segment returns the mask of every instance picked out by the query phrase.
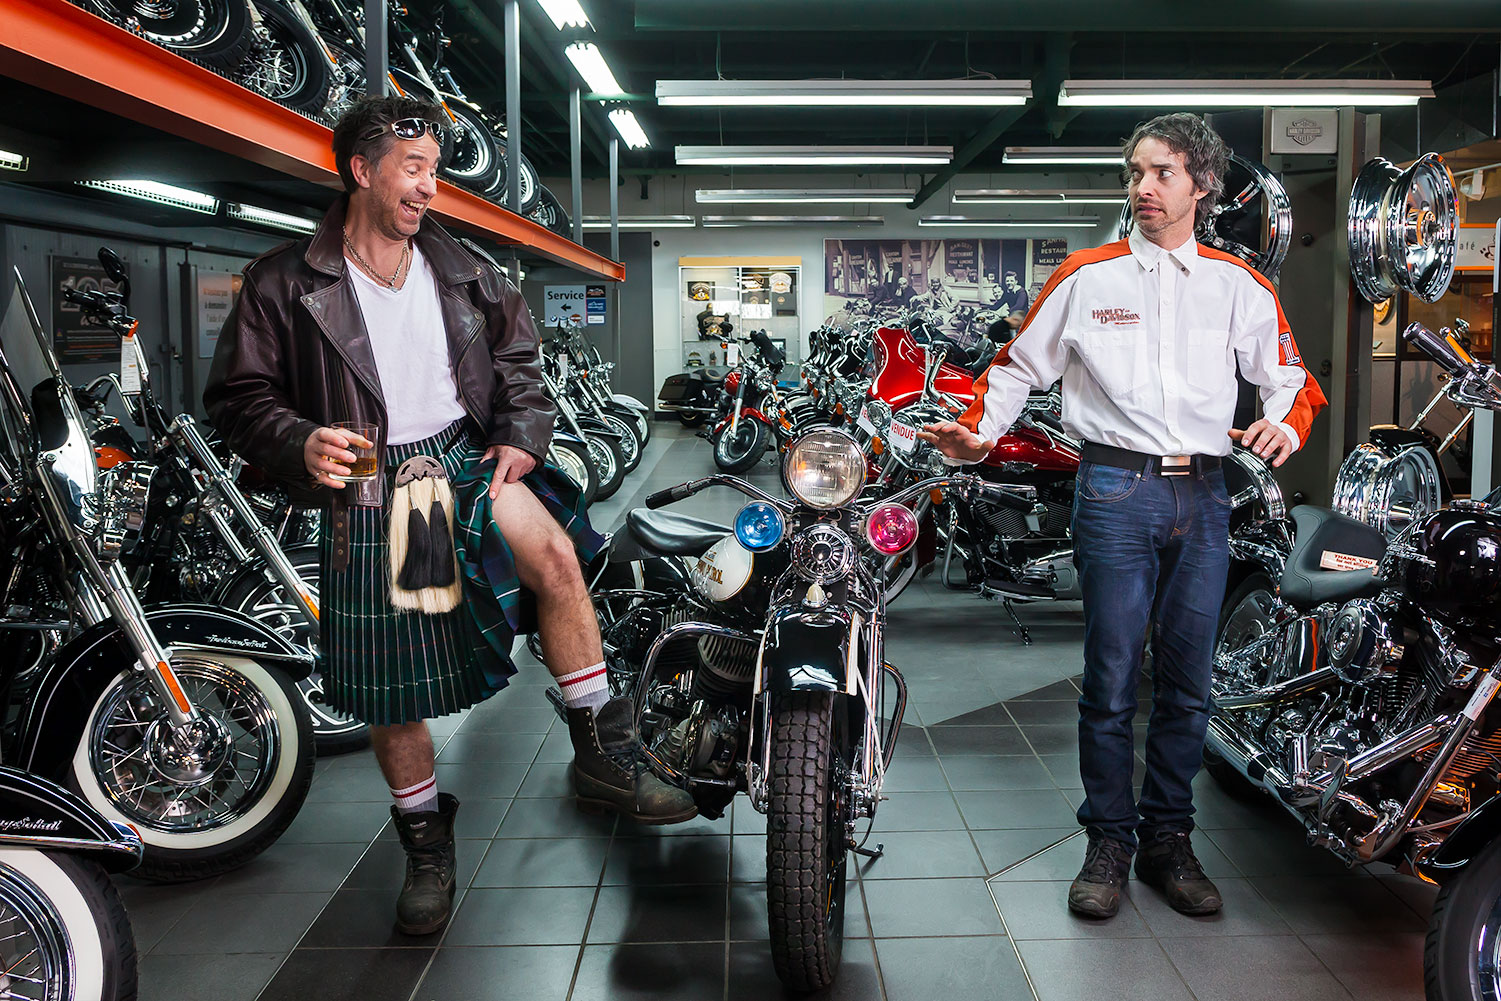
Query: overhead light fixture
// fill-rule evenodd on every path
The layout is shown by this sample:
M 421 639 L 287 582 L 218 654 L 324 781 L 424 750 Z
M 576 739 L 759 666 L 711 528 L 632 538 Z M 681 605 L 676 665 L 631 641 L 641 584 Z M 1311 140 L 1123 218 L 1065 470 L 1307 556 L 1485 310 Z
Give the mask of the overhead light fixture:
M 952 146 L 833 146 L 812 145 L 804 146 L 675 146 L 675 162 L 680 165 L 815 166 L 884 165 L 888 164 L 939 165 L 947 164 L 953 158 Z
M 637 149 L 650 147 L 650 141 L 631 110 L 624 108 L 617 108 L 610 111 L 607 116 L 619 135 L 629 148 Z
M 915 191 L 908 189 L 872 189 L 698 189 L 695 193 L 696 202 L 721 204 L 736 203 L 908 203 L 915 197 Z
M 963 216 L 945 215 L 919 217 L 918 225 L 923 227 L 1035 229 L 1054 228 L 1095 228 L 1099 222 L 1098 216 L 1073 216 L 1057 218 L 1029 219 L 986 219 Z
M 594 94 L 605 96 L 623 95 L 625 93 L 607 64 L 599 48 L 591 42 L 575 42 L 565 47 L 565 54 Z
M 948 106 L 1016 106 L 1025 104 L 1032 96 L 1030 81 L 978 79 L 954 80 L 662 80 L 657 83 L 656 94 L 659 105 L 682 106 L 821 106 L 825 107 L 850 106 L 921 107 Z
M 137 179 L 112 179 L 110 180 L 84 181 L 77 182 L 80 186 L 210 215 L 218 214 L 219 199 L 209 194 L 156 181 Z
M 952 191 L 953 203 L 1028 205 L 1088 204 L 1121 204 L 1127 197 L 1125 192 L 1100 189 L 965 189 Z
M 772 215 L 762 216 L 728 216 L 706 215 L 701 217 L 702 226 L 715 228 L 746 226 L 785 226 L 845 224 L 850 225 L 884 225 L 884 216 L 829 215 L 809 216 Z
M 1005 147 L 1002 163 L 1012 164 L 1118 165 L 1123 165 L 1122 150 L 1118 147 L 1110 146 L 1088 147 Z
M 690 215 L 642 215 L 640 216 L 621 216 L 618 220 L 620 230 L 643 230 L 673 228 L 695 228 L 696 219 Z M 582 227 L 586 230 L 608 230 L 610 226 L 610 216 L 582 216 Z
M 1305 106 L 1322 107 L 1357 106 L 1367 107 L 1416 105 L 1420 99 L 1434 97 L 1431 81 L 1415 80 L 1065 80 L 1059 89 L 1059 105 L 1134 108 L 1157 107 L 1234 107 Z
M 304 217 L 246 204 L 230 202 L 226 207 L 226 216 L 232 221 L 256 225 L 304 234 L 313 234 L 319 226 L 317 222 Z
M 17 171 L 24 171 L 28 169 L 29 159 L 24 155 L 6 150 L 0 149 L 0 169 L 5 169 Z
M 560 31 L 570 27 L 591 27 L 588 17 L 576 0 L 538 0 L 540 6 Z

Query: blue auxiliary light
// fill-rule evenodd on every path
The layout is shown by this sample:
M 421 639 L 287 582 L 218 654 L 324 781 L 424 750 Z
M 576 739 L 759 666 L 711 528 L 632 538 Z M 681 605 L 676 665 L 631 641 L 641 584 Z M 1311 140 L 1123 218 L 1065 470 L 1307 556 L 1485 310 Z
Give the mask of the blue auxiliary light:
M 765 552 L 777 546 L 785 534 L 785 522 L 781 512 L 776 506 L 764 501 L 750 501 L 738 513 L 734 522 L 735 537 L 743 547 L 752 552 Z

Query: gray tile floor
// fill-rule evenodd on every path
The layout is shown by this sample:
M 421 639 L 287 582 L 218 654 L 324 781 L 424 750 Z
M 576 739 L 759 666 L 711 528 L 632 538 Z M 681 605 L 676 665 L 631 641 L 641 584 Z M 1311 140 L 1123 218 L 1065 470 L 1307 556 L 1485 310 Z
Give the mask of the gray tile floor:
M 1121 913 L 1109 923 L 1087 923 L 1069 916 L 1062 901 L 1084 847 L 1078 838 L 1017 864 L 1077 830 L 1072 813 L 1080 797 L 1074 732 L 1080 617 L 1077 605 L 1034 606 L 1023 611 L 1036 642 L 1027 648 L 1009 634 L 999 609 L 929 582 L 921 581 L 891 609 L 887 648 L 912 688 L 911 710 L 871 840 L 885 845 L 885 857 L 861 864 L 849 890 L 844 968 L 830 996 L 898 1001 L 1128 997 L 1300 1001 L 1329 998 L 1421 998 L 1421 947 L 1431 895 L 1427 886 L 1378 866 L 1348 871 L 1325 852 L 1306 847 L 1297 828 L 1270 804 L 1238 800 L 1199 775 L 1197 851 L 1227 900 L 1221 916 L 1195 919 L 1175 914 L 1154 892 L 1133 882 Z M 172 887 L 121 879 L 140 947 L 143 1001 L 307 998 L 418 1001 L 489 999 L 769 998 L 781 996 L 766 946 L 763 819 L 741 798 L 726 818 L 652 830 L 581 815 L 568 799 L 569 740 L 544 700 L 545 672 L 523 653 L 519 682 L 485 705 L 436 724 L 440 786 L 463 800 L 458 822 L 461 898 L 447 934 L 415 939 L 393 933 L 390 908 L 402 873 L 401 851 L 389 824 L 387 791 L 368 752 L 321 761 L 308 803 L 284 837 L 255 862 L 215 881 Z M 712 469 L 706 443 L 660 422 L 641 469 L 593 515 L 609 528 L 649 492 Z M 728 518 L 739 502 L 723 491 L 681 504 L 688 513 Z M 764 464 L 754 477 L 774 485 L 773 468 Z

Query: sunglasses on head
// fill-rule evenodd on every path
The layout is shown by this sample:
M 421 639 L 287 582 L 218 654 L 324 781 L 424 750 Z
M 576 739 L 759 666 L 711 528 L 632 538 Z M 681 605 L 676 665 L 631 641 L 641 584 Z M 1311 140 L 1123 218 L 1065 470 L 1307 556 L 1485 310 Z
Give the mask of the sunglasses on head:
M 425 134 L 431 134 L 435 142 L 441 147 L 446 146 L 449 135 L 449 127 L 420 117 L 411 117 L 397 120 L 370 130 L 362 136 L 362 141 L 374 140 L 388 131 L 403 140 L 418 140 Z

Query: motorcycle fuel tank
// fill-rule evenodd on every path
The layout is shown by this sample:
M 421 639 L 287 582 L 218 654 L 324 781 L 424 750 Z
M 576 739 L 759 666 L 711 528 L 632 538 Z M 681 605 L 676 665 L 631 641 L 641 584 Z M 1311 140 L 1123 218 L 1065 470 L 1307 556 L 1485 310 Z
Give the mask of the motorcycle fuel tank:
M 1079 458 L 1071 450 L 1060 448 L 1043 434 L 1028 428 L 1018 428 L 998 439 L 996 445 L 983 461 L 986 466 L 1000 466 L 1012 462 L 1026 463 L 1043 471 L 1074 473 L 1078 470 Z
M 1471 622 L 1496 619 L 1501 610 L 1501 518 L 1479 504 L 1456 502 L 1455 506 L 1432 515 L 1422 526 L 1415 544 L 1420 557 L 1427 558 L 1408 562 L 1407 571 L 1409 592 L 1427 609 L 1445 620 Z
M 735 536 L 726 536 L 696 560 L 690 572 L 690 581 L 695 591 L 704 599 L 711 602 L 724 602 L 738 594 L 751 579 L 754 557 L 752 553 L 741 546 Z

